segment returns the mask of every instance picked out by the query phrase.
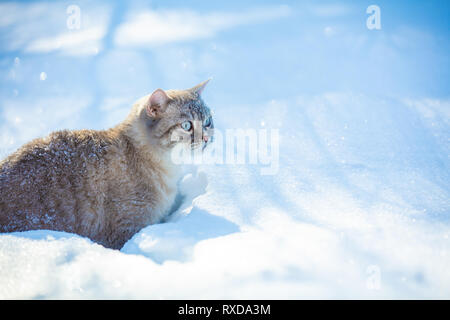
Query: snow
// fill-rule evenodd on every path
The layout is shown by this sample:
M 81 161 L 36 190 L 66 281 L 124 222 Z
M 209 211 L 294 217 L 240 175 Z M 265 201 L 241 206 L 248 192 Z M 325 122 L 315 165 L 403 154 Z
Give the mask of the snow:
M 286 105 L 285 115 L 281 117 L 280 173 L 273 176 L 260 175 L 257 165 L 206 165 L 191 169 L 179 186 L 184 198 L 181 206 L 169 222 L 146 227 L 133 237 L 120 251 L 110 250 L 76 235 L 43 230 L 0 235 L 0 297 L 7 298 L 302 298 L 444 298 L 449 296 L 450 286 L 449 265 L 448 190 L 447 163 L 438 161 L 438 149 L 448 147 L 446 143 L 435 144 L 435 133 L 445 134 L 446 119 L 431 115 L 448 108 L 448 102 L 400 102 L 384 107 L 379 101 L 378 118 L 369 116 L 375 104 L 373 99 L 342 94 L 300 99 Z M 413 131 L 409 121 L 404 121 L 408 111 L 417 118 Z M 379 285 L 371 286 L 374 270 L 379 278 Z M 396 110 L 394 115 L 380 119 L 387 110 Z M 245 118 L 250 125 L 260 119 Z M 335 112 L 342 108 L 338 122 Z M 410 157 L 420 151 L 421 157 Z M 366 115 L 369 121 L 365 122 L 361 115 Z
M 404 10 L 381 0 L 382 17 L 395 16 L 390 22 L 384 20 L 380 31 L 367 31 L 365 25 L 365 9 L 337 3 L 315 8 L 313 2 L 304 8 L 289 4 L 289 16 L 260 21 L 250 27 L 229 25 L 226 31 L 211 32 L 211 37 L 147 49 L 147 41 L 133 49 L 114 46 L 115 33 L 108 31 L 98 55 L 80 58 L 58 56 L 58 52 L 33 56 L 21 54 L 30 41 L 27 34 L 1 48 L 0 67 L 3 72 L 0 109 L 0 156 L 4 156 L 30 139 L 64 128 L 106 128 L 124 119 L 133 101 L 157 88 L 181 88 L 191 86 L 213 75 L 214 79 L 204 91 L 204 100 L 212 108 L 215 127 L 224 134 L 227 129 L 262 130 L 279 130 L 278 169 L 275 174 L 260 174 L 269 164 L 259 162 L 240 164 L 218 163 L 188 166 L 180 185 L 181 205 L 168 222 L 143 228 L 119 250 L 107 249 L 87 239 L 73 234 L 42 230 L 0 235 L 0 299 L 138 298 L 153 299 L 278 299 L 282 298 L 391 299 L 431 298 L 446 299 L 450 298 L 450 123 L 450 101 L 448 97 L 448 40 L 448 31 L 421 17 L 422 10 Z M 429 19 L 439 21 L 436 8 L 429 9 Z M 80 3 L 82 14 L 92 14 L 87 3 Z M 44 82 L 35 76 L 43 70 L 49 75 Z M 119 6 L 112 11 L 133 13 Z M 7 32 L 0 30 L 0 38 L 9 39 Z M 35 35 L 42 39 L 51 36 L 44 32 Z M 10 26 L 17 35 L 20 23 Z M 207 9 L 203 12 L 220 12 L 221 8 Z M 53 37 L 69 30 L 54 30 Z M 30 15 L 26 26 L 31 27 L 34 20 Z M 227 16 L 240 9 L 224 10 Z M 242 12 L 261 12 L 246 7 Z M 407 25 L 411 19 L 419 25 Z

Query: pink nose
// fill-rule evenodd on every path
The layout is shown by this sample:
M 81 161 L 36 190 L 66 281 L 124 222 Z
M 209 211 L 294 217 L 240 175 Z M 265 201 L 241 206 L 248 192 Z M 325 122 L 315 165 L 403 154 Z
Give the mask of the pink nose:
M 208 142 L 209 137 L 207 136 L 203 136 L 203 138 L 204 142 Z

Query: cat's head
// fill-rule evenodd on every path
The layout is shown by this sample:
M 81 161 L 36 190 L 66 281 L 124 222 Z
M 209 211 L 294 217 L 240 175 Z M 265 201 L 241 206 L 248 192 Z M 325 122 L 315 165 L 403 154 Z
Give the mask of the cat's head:
M 212 142 L 214 125 L 211 112 L 201 97 L 202 92 L 209 80 L 207 80 L 190 89 L 184 90 L 167 90 L 157 89 L 151 94 L 145 103 L 145 112 L 147 127 L 154 141 L 164 148 L 171 148 L 177 145 L 182 144 L 191 149 L 204 148 Z

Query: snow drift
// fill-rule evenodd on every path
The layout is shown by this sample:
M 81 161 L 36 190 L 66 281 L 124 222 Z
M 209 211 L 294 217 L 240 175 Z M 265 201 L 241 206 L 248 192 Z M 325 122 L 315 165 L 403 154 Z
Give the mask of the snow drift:
M 425 99 L 421 100 L 391 99 L 348 93 L 328 93 L 315 96 L 299 96 L 291 100 L 280 101 L 274 100 L 263 103 L 261 117 L 252 116 L 253 105 L 236 106 L 242 116 L 237 119 L 230 116 L 230 108 L 216 108 L 215 118 L 219 128 L 278 128 L 280 133 L 279 172 L 275 175 L 260 175 L 260 165 L 207 165 L 191 168 L 181 184 L 183 203 L 169 222 L 146 227 L 133 237 L 120 251 L 108 249 L 76 235 L 42 230 L 0 235 L 0 298 L 182 298 L 435 298 L 450 297 L 449 215 L 449 101 Z

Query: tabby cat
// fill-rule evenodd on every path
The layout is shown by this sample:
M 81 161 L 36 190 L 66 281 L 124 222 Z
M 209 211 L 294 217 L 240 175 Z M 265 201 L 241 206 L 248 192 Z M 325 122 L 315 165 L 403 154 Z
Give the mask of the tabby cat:
M 171 160 L 171 150 L 177 145 L 184 144 L 192 149 L 203 148 L 212 142 L 213 124 L 210 110 L 200 96 L 208 80 L 188 90 L 166 90 L 159 89 L 137 101 L 125 121 L 110 129 L 101 131 L 89 130 L 70 131 L 66 130 L 52 133 L 48 136 L 31 141 L 0 162 L 0 232 L 9 232 L 44 229 L 77 233 L 109 248 L 120 249 L 136 232 L 148 225 L 160 222 L 170 213 L 177 193 L 177 182 L 180 177 L 180 167 Z

